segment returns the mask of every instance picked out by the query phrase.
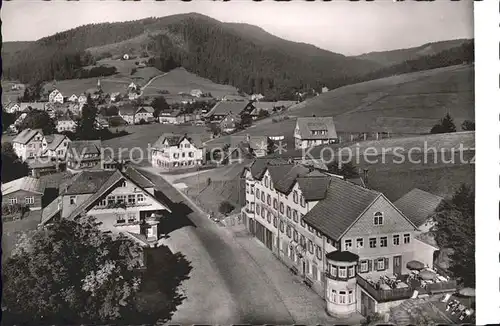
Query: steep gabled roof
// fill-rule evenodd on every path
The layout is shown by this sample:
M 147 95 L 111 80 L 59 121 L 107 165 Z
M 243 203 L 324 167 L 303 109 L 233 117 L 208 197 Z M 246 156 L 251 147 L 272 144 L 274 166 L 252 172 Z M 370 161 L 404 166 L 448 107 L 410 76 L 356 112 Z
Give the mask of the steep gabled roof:
M 147 178 L 137 170 L 134 168 L 130 166 L 128 166 L 123 173 L 135 183 L 138 185 L 142 188 L 151 188 L 155 186 L 153 182 Z
M 364 188 L 363 188 L 336 177 L 332 177 L 327 190 L 326 197 L 313 207 L 303 218 L 304 221 L 330 238 L 336 240 L 349 228 L 374 201 L 383 194 Z
M 333 139 L 337 138 L 337 135 L 334 122 L 333 117 L 298 117 L 297 120 L 297 125 L 299 128 L 299 133 L 302 139 L 320 140 L 321 139 Z M 326 134 L 324 135 L 313 134 L 313 131 L 319 131 L 322 130 L 327 130 Z
M 317 201 L 326 198 L 328 188 L 332 177 L 322 174 L 319 171 L 315 170 L 305 176 L 297 178 L 298 185 L 306 201 Z
M 270 166 L 268 169 L 272 179 L 273 183 L 275 189 L 280 192 L 287 195 L 289 194 L 298 178 L 307 175 L 310 171 L 310 169 L 301 165 L 295 164 L 289 164 L 285 165 L 275 166 Z
M 151 106 L 141 106 L 137 109 L 136 113 L 139 113 L 141 111 L 145 111 L 149 113 L 154 113 L 154 108 Z
M 13 142 L 17 143 L 26 144 L 34 137 L 39 133 L 40 134 L 43 136 L 43 133 L 41 129 L 32 129 L 28 128 L 20 132 L 13 140 Z
M 280 158 L 276 158 L 272 159 L 268 158 L 256 158 L 250 166 L 249 169 L 253 177 L 253 178 L 258 179 L 260 180 L 263 176 L 266 170 L 269 166 L 273 166 L 280 165 L 289 164 L 288 161 Z
M 67 138 L 65 135 L 57 134 L 53 134 L 51 135 L 46 135 L 45 137 L 47 142 L 47 146 L 46 151 L 50 150 L 54 150 Z
M 99 140 L 79 140 L 70 142 L 68 147 L 68 151 L 72 154 L 75 154 L 79 156 L 83 155 L 84 154 L 100 154 L 101 150 L 101 141 Z
M 32 177 L 27 176 L 22 178 L 17 179 L 1 185 L 1 190 L 3 195 L 7 195 L 15 192 L 21 190 L 34 193 L 43 194 L 43 189 L 40 180 Z
M 214 115 L 227 115 L 231 113 L 238 115 L 239 115 L 244 112 L 244 111 L 250 103 L 250 102 L 246 100 L 244 101 L 222 101 L 217 103 L 206 115 L 206 117 L 210 117 Z
M 428 218 L 433 214 L 438 206 L 438 205 L 445 199 L 441 197 L 422 190 L 417 188 L 415 188 L 393 203 L 402 213 L 418 227 L 425 223 Z
M 110 170 L 86 170 L 80 172 L 76 174 L 68 181 L 61 185 L 60 193 L 66 195 L 88 194 L 95 193 L 110 177 L 114 172 Z
M 153 148 L 163 148 L 165 141 L 167 141 L 169 146 L 177 146 L 186 138 L 198 149 L 203 147 L 203 135 L 197 134 L 181 134 L 167 133 L 163 133 L 153 145 Z

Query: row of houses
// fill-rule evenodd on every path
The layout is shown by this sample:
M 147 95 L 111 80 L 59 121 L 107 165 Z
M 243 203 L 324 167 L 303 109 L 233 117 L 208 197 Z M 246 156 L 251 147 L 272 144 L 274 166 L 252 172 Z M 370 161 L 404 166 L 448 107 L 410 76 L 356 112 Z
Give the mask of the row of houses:
M 400 282 L 401 288 L 381 288 L 376 284 L 379 279 L 387 277 L 404 279 L 404 275 L 410 274 L 408 262 L 417 261 L 432 268 L 434 253 L 438 248 L 420 238 L 420 233 L 429 229 L 429 216 L 441 201 L 440 197 L 415 189 L 394 204 L 381 193 L 368 188 L 363 182 L 357 182 L 301 164 L 294 164 L 282 159 L 257 159 L 244 170 L 246 204 L 242 210 L 242 219 L 247 229 L 296 274 L 302 276 L 305 283 L 326 300 L 328 313 L 338 316 L 347 316 L 357 311 L 365 316 L 388 311 L 390 307 L 398 304 L 414 295 L 415 288 L 408 282 Z M 443 282 L 418 291 L 439 292 L 456 291 L 456 281 Z

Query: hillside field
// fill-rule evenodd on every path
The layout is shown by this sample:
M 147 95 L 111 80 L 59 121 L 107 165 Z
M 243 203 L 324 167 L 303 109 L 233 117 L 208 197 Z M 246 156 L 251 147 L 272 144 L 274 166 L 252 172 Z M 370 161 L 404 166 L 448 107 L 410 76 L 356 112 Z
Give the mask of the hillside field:
M 198 75 L 192 73 L 181 67 L 172 70 L 163 76 L 157 78 L 152 82 L 143 90 L 145 96 L 150 96 L 163 95 L 159 92 L 167 90 L 170 94 L 187 93 L 194 89 L 199 89 L 205 93 L 211 93 L 213 97 L 222 97 L 228 94 L 237 94 L 237 90 L 234 86 L 217 84 L 207 79 L 199 77 Z
M 295 125 L 296 117 L 305 116 L 333 116 L 338 134 L 345 140 L 351 133 L 359 133 L 388 132 L 395 136 L 428 133 L 433 125 L 437 123 L 446 113 L 450 113 L 458 129 L 464 120 L 474 120 L 474 65 L 460 65 L 384 78 L 338 88 L 302 102 L 296 105 L 285 113 L 290 119 L 274 123 L 271 118 L 266 119 L 238 134 L 263 135 L 284 135 L 287 143 L 293 146 L 293 132 Z M 225 140 L 219 139 L 219 143 Z

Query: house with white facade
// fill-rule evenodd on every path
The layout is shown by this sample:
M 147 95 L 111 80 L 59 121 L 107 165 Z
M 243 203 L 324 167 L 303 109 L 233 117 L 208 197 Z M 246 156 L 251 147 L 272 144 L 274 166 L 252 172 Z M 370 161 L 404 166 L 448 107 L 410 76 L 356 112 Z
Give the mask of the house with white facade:
M 204 94 L 203 93 L 200 89 L 194 89 L 190 91 L 190 94 L 191 96 L 199 98 L 200 97 Z
M 334 122 L 333 117 L 299 117 L 297 120 L 294 132 L 295 144 L 295 149 L 302 149 L 325 144 L 329 144 L 338 142 L 338 139 Z
M 78 102 L 78 96 L 74 94 L 73 94 L 66 100 L 69 102 L 75 103 Z
M 42 143 L 44 135 L 41 129 L 33 129 L 27 128 L 22 131 L 14 138 L 12 142 L 14 151 L 19 158 L 24 161 L 28 158 L 36 157 L 41 155 L 43 151 Z
M 166 217 L 172 210 L 154 197 L 154 184 L 135 169 L 129 167 L 124 170 L 106 170 L 84 171 L 78 173 L 59 187 L 59 196 L 43 210 L 41 225 L 49 223 L 55 219 L 65 218 L 72 219 L 84 215 L 95 217 L 103 231 L 117 234 L 121 233 L 138 242 L 145 247 L 153 247 L 157 242 L 159 237 L 158 230 L 159 219 Z
M 77 126 L 76 122 L 72 119 L 68 117 L 64 117 L 59 119 L 58 119 L 56 123 L 56 128 L 58 132 L 68 131 L 71 132 L 75 132 L 77 127 Z
M 282 159 L 256 159 L 244 172 L 246 183 L 245 191 L 246 203 L 242 211 L 242 219 L 248 230 L 296 274 L 302 276 L 305 283 L 325 299 L 328 313 L 335 316 L 346 317 L 357 312 L 365 316 L 375 313 L 383 313 L 413 296 L 416 285 L 409 281 L 410 262 L 417 260 L 423 266 L 433 267 L 433 254 L 436 249 L 415 237 L 419 234 L 417 226 L 381 193 L 350 182 L 341 177 L 296 164 L 291 164 Z M 435 280 L 429 282 L 421 292 L 427 294 L 456 291 L 456 282 L 436 274 Z
M 150 122 L 154 121 L 154 108 L 150 106 L 139 106 L 135 112 L 134 121 L 135 124 L 142 122 L 142 121 L 146 122 Z
M 62 94 L 59 90 L 55 89 L 49 94 L 49 102 L 54 103 L 61 103 L 61 105 L 64 101 L 64 98 Z
M 202 165 L 205 159 L 203 145 L 202 136 L 194 134 L 194 135 L 181 134 L 165 133 L 153 144 L 152 159 L 152 166 L 163 168 L 167 171 L 197 167 Z
M 91 169 L 95 169 L 102 166 L 101 148 L 102 148 L 100 140 L 76 140 L 69 143 L 67 154 L 67 168 L 71 171 L 77 171 Z
M 52 157 L 57 158 L 61 160 L 65 160 L 68 148 L 71 141 L 67 136 L 59 134 L 55 134 L 51 135 L 44 135 L 42 142 L 42 156 Z
M 15 102 L 9 102 L 5 107 L 5 111 L 8 113 L 12 113 L 19 112 L 21 111 L 21 107 L 19 103 Z

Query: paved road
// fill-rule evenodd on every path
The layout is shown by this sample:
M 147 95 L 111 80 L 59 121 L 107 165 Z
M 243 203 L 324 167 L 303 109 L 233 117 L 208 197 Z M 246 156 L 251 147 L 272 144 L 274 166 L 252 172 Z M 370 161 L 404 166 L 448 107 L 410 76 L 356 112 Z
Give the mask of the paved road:
M 264 272 L 259 267 L 245 249 L 238 244 L 228 230 L 217 225 L 211 221 L 181 194 L 160 176 L 144 172 L 167 197 L 175 203 L 185 203 L 193 211 L 189 213 L 181 212 L 179 207 L 173 217 L 180 220 L 185 219 L 187 225 L 168 233 L 167 243 L 174 252 L 179 251 L 186 255 L 187 259 L 191 261 L 193 268 L 190 279 L 185 282 L 184 289 L 188 299 L 180 306 L 170 322 L 183 324 L 196 323 L 210 323 L 227 325 L 232 323 L 261 324 L 271 323 L 277 325 L 293 324 L 294 320 L 290 314 L 278 292 Z M 195 225 L 188 225 L 191 221 Z

